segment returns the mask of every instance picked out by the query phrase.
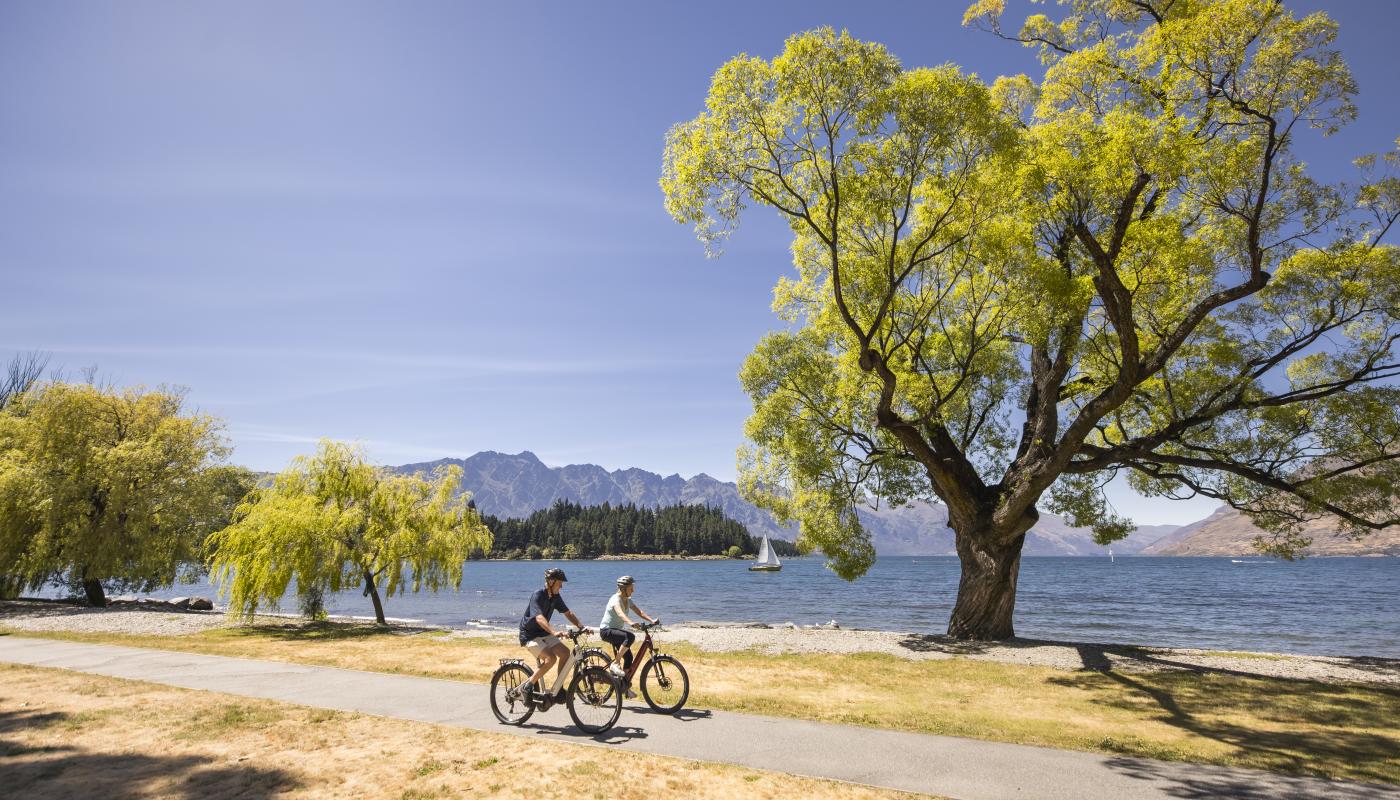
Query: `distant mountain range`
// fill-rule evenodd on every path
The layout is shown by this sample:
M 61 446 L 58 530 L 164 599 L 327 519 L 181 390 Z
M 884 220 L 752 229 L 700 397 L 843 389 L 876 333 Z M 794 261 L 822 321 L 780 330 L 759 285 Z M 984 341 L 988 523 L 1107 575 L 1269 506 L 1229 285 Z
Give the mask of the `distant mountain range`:
M 1142 549 L 1143 555 L 1184 556 L 1223 556 L 1258 555 L 1252 545 L 1253 539 L 1266 534 L 1240 512 L 1223 505 L 1207 518 L 1181 527 L 1154 541 Z M 1357 542 L 1339 535 L 1337 523 L 1332 518 L 1322 518 L 1305 524 L 1303 534 L 1313 540 L 1305 553 L 1310 556 L 1354 556 L 1377 555 L 1400 556 L 1400 528 L 1390 528 L 1372 532 Z
M 778 526 L 769 513 L 743 500 L 733 482 L 722 482 L 703 473 L 686 480 L 676 473 L 665 477 L 636 467 L 611 471 L 590 463 L 550 468 L 529 451 L 511 455 L 486 450 L 465 459 L 449 459 L 404 465 L 393 469 L 403 473 L 430 472 L 440 465 L 455 464 L 463 468 L 463 488 L 471 494 L 480 512 L 504 518 L 523 518 L 562 499 L 589 506 L 605 503 L 654 507 L 681 504 L 714 506 L 749 528 L 750 533 L 791 540 L 797 535 L 795 526 Z M 1153 525 L 1138 527 L 1128 538 L 1112 544 L 1113 553 L 1125 555 L 1256 555 L 1249 543 L 1260 531 L 1238 512 L 1223 508 L 1210 517 L 1187 526 Z M 947 510 L 942 504 L 917 501 L 908 506 L 861 509 L 859 513 L 879 555 L 955 555 L 954 537 L 947 525 Z M 1023 553 L 1032 556 L 1106 556 L 1109 549 L 1095 543 L 1089 529 L 1073 527 L 1058 516 L 1042 511 L 1040 523 L 1028 533 Z M 1364 555 L 1374 553 L 1400 555 L 1400 531 L 1383 531 L 1362 546 L 1347 542 L 1349 549 L 1331 544 L 1327 536 L 1314 534 L 1322 548 L 1308 551 L 1317 555 Z

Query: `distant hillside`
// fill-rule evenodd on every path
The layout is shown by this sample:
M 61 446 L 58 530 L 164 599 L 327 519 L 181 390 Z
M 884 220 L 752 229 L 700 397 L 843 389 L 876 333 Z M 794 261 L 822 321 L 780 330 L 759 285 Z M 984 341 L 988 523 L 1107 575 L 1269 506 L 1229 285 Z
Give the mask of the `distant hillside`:
M 1147 555 L 1180 556 L 1245 556 L 1259 554 L 1253 546 L 1254 538 L 1265 534 L 1244 515 L 1228 506 L 1221 506 L 1210 517 L 1179 529 L 1153 543 L 1142 551 Z M 1374 532 L 1360 541 L 1351 541 L 1338 534 L 1335 519 L 1323 518 L 1307 524 L 1303 532 L 1314 541 L 1304 554 L 1311 556 L 1347 556 L 1380 555 L 1400 556 L 1400 529 L 1392 528 Z
M 698 505 L 672 505 L 654 509 L 630 504 L 582 505 L 563 500 L 523 518 L 500 519 L 491 515 L 483 515 L 483 521 L 494 535 L 489 558 L 592 558 L 607 555 L 634 554 L 671 555 L 725 555 L 735 547 L 740 554 L 756 554 L 760 547 L 742 524 L 728 518 L 717 508 Z
M 592 463 L 549 468 L 530 452 L 507 454 L 485 451 L 464 459 L 450 459 L 399 466 L 399 472 L 426 472 L 446 463 L 463 467 L 463 484 L 483 513 L 503 518 L 522 518 L 562 500 L 583 505 L 630 504 L 650 508 L 674 505 L 705 505 L 721 509 L 726 516 L 743 524 L 752 533 L 792 541 L 796 535 L 795 527 L 778 526 L 769 513 L 743 500 L 733 482 L 722 482 L 702 473 L 687 480 L 676 474 L 665 476 L 635 468 L 609 471 Z M 947 512 L 943 505 L 919 501 L 905 508 L 861 509 L 860 516 L 880 555 L 956 555 L 952 531 L 946 526 Z M 1107 556 L 1107 549 L 1094 543 L 1088 529 L 1070 527 L 1060 518 L 1042 511 L 1041 522 L 1026 536 L 1025 555 Z M 1115 554 L 1135 554 L 1155 540 L 1175 530 L 1175 526 L 1145 526 L 1123 541 L 1113 544 Z

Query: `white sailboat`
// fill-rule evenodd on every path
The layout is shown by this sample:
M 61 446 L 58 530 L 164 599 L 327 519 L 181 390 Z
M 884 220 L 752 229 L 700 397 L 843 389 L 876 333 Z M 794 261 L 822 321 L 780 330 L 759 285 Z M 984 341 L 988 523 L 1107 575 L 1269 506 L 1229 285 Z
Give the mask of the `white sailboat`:
M 757 561 L 749 567 L 749 571 L 777 571 L 781 569 L 781 563 L 774 550 L 770 545 L 769 538 L 765 535 L 762 540 Z

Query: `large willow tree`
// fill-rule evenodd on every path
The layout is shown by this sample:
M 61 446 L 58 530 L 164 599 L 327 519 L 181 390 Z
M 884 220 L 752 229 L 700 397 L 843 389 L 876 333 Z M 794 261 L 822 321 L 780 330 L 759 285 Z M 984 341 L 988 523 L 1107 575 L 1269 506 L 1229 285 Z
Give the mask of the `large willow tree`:
M 460 585 L 464 563 L 473 549 L 489 552 L 492 536 L 466 497 L 457 494 L 462 469 L 455 465 L 440 469 L 432 481 L 418 476 L 397 475 L 368 463 L 362 450 L 340 443 L 323 440 L 314 456 L 298 458 L 266 486 L 257 488 L 238 509 L 234 524 L 208 537 L 209 567 L 230 599 L 230 610 L 251 617 L 260 605 L 276 607 L 294 578 L 299 592 L 333 592 L 357 585 L 371 598 L 377 622 L 386 623 L 379 588 L 389 597 L 406 589 L 435 591 Z
M 201 541 L 212 531 L 223 526 L 252 483 L 251 472 L 223 463 L 228 451 L 215 418 L 185 412 L 182 392 L 170 390 L 117 389 L 59 382 L 35 384 L 31 377 L 0 411 L 0 595 L 57 582 L 84 593 L 92 606 L 105 606 L 107 589 L 146 591 L 174 582 L 185 568 L 199 566 Z
M 1381 239 L 1400 210 L 1396 182 L 1374 158 L 1361 186 L 1323 186 L 1293 155 L 1297 137 L 1329 133 L 1353 117 L 1355 85 L 1333 45 L 1335 25 L 1320 13 L 1299 19 L 1269 0 L 1074 0 L 1051 18 L 1034 15 L 1015 36 L 1001 32 L 1001 3 L 991 0 L 969 10 L 966 22 L 1041 49 L 1044 76 L 1004 78 L 989 86 L 952 66 L 907 70 L 883 47 L 825 29 L 793 36 L 775 60 L 739 56 L 715 73 L 703 113 L 668 134 L 662 183 L 669 212 L 713 245 L 750 205 L 774 210 L 791 225 L 796 276 L 778 281 L 774 307 L 787 326 L 760 341 L 740 376 L 755 405 L 739 467 L 746 496 L 801 526 L 801 544 L 822 549 L 842 577 L 863 575 L 875 556 L 855 510 L 873 499 L 937 498 L 946 504 L 963 571 L 948 634 L 969 640 L 1010 638 L 1021 548 L 1041 502 L 1110 543 L 1132 529 L 1106 502 L 1102 487 L 1120 473 L 1147 496 L 1208 496 L 1237 507 L 1271 534 L 1261 546 L 1289 556 L 1305 545 L 1298 523 L 1327 514 L 1355 536 L 1394 523 L 1400 475 L 1400 392 L 1396 388 L 1400 259 Z

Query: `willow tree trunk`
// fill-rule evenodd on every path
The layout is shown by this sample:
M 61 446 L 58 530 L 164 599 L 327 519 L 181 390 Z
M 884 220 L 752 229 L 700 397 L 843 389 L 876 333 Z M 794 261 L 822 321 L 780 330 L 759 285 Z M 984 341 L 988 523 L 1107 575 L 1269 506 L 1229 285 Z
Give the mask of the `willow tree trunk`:
M 107 603 L 104 590 L 100 581 L 92 579 L 87 579 L 83 581 L 83 587 L 88 604 L 93 607 L 105 607 Z
M 369 569 L 364 569 L 363 574 L 365 581 L 365 587 L 364 592 L 371 597 L 373 604 L 377 623 L 382 625 L 387 624 L 384 613 L 381 600 L 376 585 L 375 577 Z
M 955 530 L 956 544 L 961 564 L 961 576 L 957 599 L 948 627 L 948 635 L 959 640 L 1002 640 L 1014 637 L 1013 620 L 1018 572 L 1024 533 L 1007 542 L 987 531 L 968 533 Z

